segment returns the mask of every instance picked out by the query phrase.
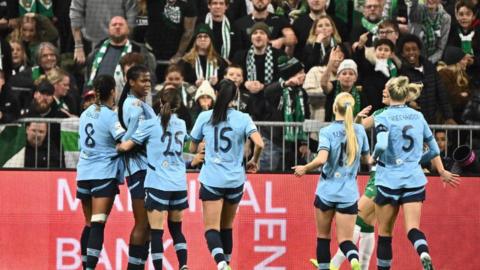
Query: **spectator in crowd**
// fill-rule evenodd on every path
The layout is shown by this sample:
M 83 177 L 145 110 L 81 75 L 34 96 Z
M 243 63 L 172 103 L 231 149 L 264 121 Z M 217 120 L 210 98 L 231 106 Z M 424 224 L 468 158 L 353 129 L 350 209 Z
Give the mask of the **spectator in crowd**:
M 388 80 L 391 78 L 396 77 L 398 73 L 398 68 L 392 58 L 393 53 L 395 50 L 395 44 L 389 39 L 377 39 L 374 43 L 374 59 L 371 61 L 367 60 L 365 56 L 365 49 L 358 47 L 355 53 L 354 58 L 358 66 L 359 74 L 358 83 L 363 86 L 362 91 L 366 99 L 367 104 L 372 106 L 371 110 L 374 111 L 384 107 L 382 100 L 382 93 Z
M 442 58 L 445 47 L 447 43 L 451 24 L 451 17 L 444 9 L 439 0 L 430 0 L 425 2 L 425 4 L 419 4 L 419 0 L 411 0 L 411 5 L 409 13 L 409 32 L 419 37 L 424 45 L 422 51 L 422 55 L 426 57 L 429 61 L 435 64 Z
M 0 70 L 0 124 L 6 123 L 10 123 L 16 120 L 19 116 L 20 110 L 17 101 L 14 97 L 11 92 L 10 86 L 5 83 L 4 74 Z
M 443 59 L 443 61 L 439 62 L 439 68 L 438 72 L 447 92 L 448 96 L 453 112 L 453 119 L 460 124 L 462 123 L 461 117 L 467 103 L 471 98 L 471 88 L 470 81 L 466 72 L 467 65 L 470 58 L 461 48 L 451 46 L 447 46 Z
M 59 110 L 66 114 L 70 117 L 79 115 L 77 108 L 79 107 L 76 99 L 70 92 L 70 78 L 68 74 L 64 71 L 60 69 L 56 68 L 51 70 L 47 73 L 47 77 L 49 81 L 54 87 L 54 92 L 53 97 L 58 110 Z
M 95 91 L 92 89 L 87 89 L 84 93 L 82 98 L 83 98 L 81 106 L 81 112 L 82 112 L 88 108 L 91 105 L 95 103 Z
M 196 29 L 194 37 L 194 43 L 191 49 L 179 62 L 179 64 L 183 69 L 185 76 L 185 81 L 198 87 L 199 87 L 205 79 L 214 87 L 223 77 L 224 72 L 227 65 L 226 61 L 218 54 L 212 42 L 213 40 L 213 35 L 212 31 L 207 24 L 199 24 Z
M 191 111 L 192 111 L 192 121 L 195 122 L 199 114 L 203 111 L 207 111 L 213 108 L 216 98 L 215 92 L 213 88 L 208 81 L 203 81 L 197 90 L 195 96 L 195 104 Z
M 55 90 L 54 86 L 50 83 L 44 74 L 39 80 L 34 93 L 32 103 L 29 108 L 26 112 L 23 117 L 30 117 L 53 118 L 66 118 L 69 116 L 57 108 L 57 105 L 55 104 L 53 95 L 54 95 Z
M 434 135 L 435 135 L 435 139 L 439 148 L 440 152 L 439 156 L 441 157 L 442 163 L 445 169 L 450 170 L 453 166 L 454 161 L 453 160 L 451 156 L 451 151 L 452 151 L 447 144 L 448 143 L 447 138 L 447 134 L 446 130 L 435 130 Z M 432 166 L 431 169 L 434 172 L 436 172 L 436 168 Z
M 53 17 L 51 19 L 57 29 L 59 33 L 59 48 L 61 54 L 67 53 L 69 54 L 73 53 L 74 49 L 74 43 L 72 31 L 71 27 L 70 12 L 70 8 L 72 0 L 65 0 L 61 1 L 55 1 L 55 4 L 53 4 Z M 40 0 L 44 2 L 49 2 L 44 0 Z M 70 59 L 73 55 L 69 55 Z
M 310 113 L 308 105 L 308 95 L 302 86 L 305 78 L 305 74 L 303 64 L 295 58 L 289 58 L 286 56 L 281 56 L 278 61 L 278 66 L 281 82 L 276 82 L 267 86 L 264 91 L 267 106 L 266 113 L 266 121 L 278 121 L 286 123 L 298 122 L 302 122 L 306 119 L 310 118 Z M 308 152 L 307 143 L 308 138 L 307 133 L 303 132 L 301 128 L 286 127 L 284 128 L 276 128 L 265 130 L 262 135 L 267 146 L 265 152 L 261 158 L 260 164 L 262 169 L 283 170 L 297 164 L 307 164 L 306 160 Z M 270 148 L 269 144 L 273 144 L 273 153 L 268 152 Z M 283 163 L 282 156 L 285 156 L 285 167 L 282 168 Z M 282 154 L 282 148 L 284 142 L 285 144 L 284 152 Z
M 300 16 L 307 13 L 308 7 L 308 5 L 306 1 L 302 0 L 273 0 L 272 3 L 275 10 L 275 14 L 279 16 L 283 16 L 287 18 L 291 23 L 295 20 Z
M 380 0 L 366 0 L 363 9 L 363 16 L 360 20 L 360 23 L 354 25 L 349 39 L 352 44 L 352 49 L 355 51 L 358 46 L 363 46 L 370 47 L 373 45 L 373 41 L 378 38 L 378 25 L 380 24 L 382 17 L 383 6 L 384 2 Z
M 90 86 L 95 78 L 100 75 L 104 74 L 113 76 L 116 82 L 117 102 L 125 84 L 125 80 L 120 63 L 121 58 L 127 54 L 133 52 L 138 52 L 148 57 L 149 53 L 145 47 L 131 41 L 128 37 L 130 32 L 126 19 L 120 16 L 115 16 L 110 21 L 108 29 L 109 37 L 100 43 L 89 57 L 87 61 L 87 68 L 86 77 L 87 85 Z M 152 65 L 148 67 L 153 71 L 154 60 L 153 60 L 146 63 Z
M 264 93 L 261 91 L 268 85 L 278 81 L 279 77 L 278 68 L 278 60 L 279 56 L 284 54 L 283 52 L 269 45 L 269 38 L 271 34 L 269 26 L 263 22 L 257 22 L 251 28 L 251 44 L 249 49 L 237 52 L 234 58 L 233 62 L 241 66 L 243 70 L 243 74 L 246 74 L 245 87 L 251 94 L 252 102 L 251 111 L 249 111 L 250 116 L 255 120 L 263 120 L 265 115 L 264 111 L 265 107 Z
M 325 111 L 325 121 L 330 122 L 334 120 L 333 109 L 333 103 L 337 95 L 342 92 L 347 92 L 351 94 L 355 100 L 355 105 L 352 111 L 355 117 L 359 111 L 360 112 L 361 108 L 365 107 L 367 103 L 360 89 L 355 85 L 358 77 L 358 70 L 357 65 L 352 59 L 346 59 L 341 62 L 337 69 L 337 80 L 333 81 L 330 81 L 330 72 L 334 69 L 336 58 L 334 55 L 339 54 L 339 50 L 338 46 L 336 49 L 331 51 L 330 58 L 333 61 L 329 61 L 327 65 L 327 69 L 321 78 L 321 86 L 326 96 Z
M 421 55 L 422 45 L 420 38 L 412 34 L 406 34 L 398 45 L 398 49 L 401 53 L 403 60 L 402 66 L 399 72 L 399 75 L 406 75 L 412 83 L 423 83 L 423 89 L 421 95 L 416 101 L 418 108 L 414 108 L 421 111 L 429 124 L 445 123 L 448 124 L 456 124 L 453 118 L 453 113 L 449 102 L 447 93 L 438 73 L 433 63 Z
M 306 75 L 305 81 L 303 86 L 307 93 L 309 97 L 310 109 L 311 115 L 311 119 L 321 121 L 325 121 L 325 109 L 326 93 L 323 89 L 321 85 L 321 79 L 324 73 L 327 71 L 328 63 L 331 62 L 329 72 L 329 81 L 332 82 L 336 80 L 337 69 L 342 61 L 350 56 L 348 45 L 342 43 L 338 45 L 339 50 L 335 50 L 335 53 L 327 55 L 326 64 L 322 66 L 316 66 L 311 68 Z
M 18 40 L 11 40 L 10 43 L 11 50 L 12 56 L 12 74 L 13 76 L 25 70 L 31 66 L 28 63 L 28 59 L 25 48 L 22 42 Z
M 297 38 L 297 43 L 295 47 L 295 52 L 294 54 L 297 59 L 304 59 L 303 50 L 307 42 L 310 32 L 305 31 L 305 29 L 311 29 L 314 21 L 318 20 L 322 15 L 327 15 L 326 8 L 327 10 L 326 0 L 308 0 L 308 6 L 309 12 L 301 15 L 294 21 L 292 27 Z
M 336 47 L 336 45 L 342 42 L 341 38 L 338 32 L 334 22 L 330 16 L 326 15 L 322 15 L 314 22 L 310 30 L 306 45 L 304 51 L 304 61 L 305 67 L 307 71 L 314 66 L 322 66 L 326 64 L 327 57 L 332 49 Z
M 36 55 L 36 61 L 37 65 L 34 66 L 30 69 L 24 70 L 25 79 L 29 78 L 33 82 L 37 80 L 40 76 L 45 74 L 52 69 L 58 67 L 59 61 L 59 53 L 57 48 L 52 44 L 48 42 L 42 42 L 39 46 Z
M 226 60 L 230 59 L 233 55 L 236 50 L 236 45 L 234 41 L 233 32 L 231 28 L 231 24 L 227 16 L 226 17 L 226 12 L 229 6 L 228 4 L 228 0 L 208 0 L 208 7 L 209 11 L 205 18 L 205 23 L 213 30 L 212 42 L 214 46 L 216 51 Z
M 237 110 L 247 113 L 251 110 L 252 105 L 250 104 L 251 98 L 250 99 L 251 94 L 245 87 L 243 83 L 244 79 L 242 67 L 236 64 L 230 64 L 226 69 L 224 78 L 228 79 L 234 82 L 239 90 L 238 96 L 235 102 L 235 106 Z
M 393 22 L 397 25 L 398 30 L 403 34 L 408 33 L 408 10 L 406 2 L 407 0 L 386 0 L 384 4 L 383 11 L 383 17 Z
M 70 16 L 72 32 L 74 40 L 74 60 L 82 65 L 86 60 L 86 56 L 90 51 L 93 48 L 97 47 L 101 41 L 108 37 L 109 33 L 109 27 L 111 18 L 118 16 L 126 18 L 129 27 L 133 27 L 135 24 L 135 20 L 137 12 L 136 7 L 136 0 L 124 0 L 120 2 L 117 0 L 72 0 L 70 8 Z
M 152 50 L 157 60 L 161 62 L 177 63 L 184 55 L 189 45 L 194 32 L 197 14 L 192 1 L 181 1 L 177 0 L 173 1 L 165 0 L 147 0 L 148 26 L 146 37 L 146 41 Z M 165 72 L 167 67 L 164 63 L 157 65 L 156 74 L 158 78 L 164 78 Z
M 13 40 L 18 40 L 24 43 L 29 61 L 32 64 L 38 64 L 36 54 L 38 50 L 40 43 L 45 42 L 55 43 L 58 38 L 58 32 L 56 28 L 48 18 L 38 14 L 33 13 L 29 13 L 21 17 L 18 25 L 9 38 Z
M 285 17 L 275 15 L 269 12 L 267 8 L 271 1 L 272 0 L 252 0 L 253 6 L 253 10 L 252 14 L 242 17 L 234 23 L 234 30 L 237 41 L 239 45 L 239 49 L 248 49 L 252 43 L 251 42 L 251 34 L 253 25 L 259 22 L 263 22 L 273 29 L 270 30 L 270 42 L 275 49 L 282 49 L 284 46 L 293 53 L 294 47 L 297 41 L 294 33 L 288 21 Z
M 16 19 L 18 16 L 18 2 L 20 1 L 4 0 L 0 0 L 0 39 L 2 39 L 6 38 L 9 33 L 15 28 L 16 23 Z
M 473 85 L 478 88 L 480 87 L 480 27 L 474 27 L 473 25 L 475 17 L 475 6 L 469 0 L 458 0 L 455 5 L 455 19 L 452 25 L 449 36 L 448 45 L 457 47 L 462 49 L 465 54 L 467 54 L 468 58 L 467 72 L 471 79 Z
M 147 1 L 148 0 L 136 0 L 137 4 L 136 3 L 137 13 L 135 21 L 135 25 L 132 30 L 132 32 L 131 39 L 136 42 L 142 44 L 146 43 L 145 42 L 145 38 L 148 27 Z
M 195 94 L 197 90 L 195 86 L 190 84 L 184 80 L 183 70 L 181 68 L 178 64 L 173 64 L 168 67 L 164 79 L 164 83 L 156 86 L 151 96 L 156 96 L 158 93 L 165 85 L 170 84 L 174 86 L 178 91 L 178 92 L 181 95 L 182 105 L 179 110 L 184 110 L 191 111 L 194 105 L 195 101 Z M 191 120 L 181 118 L 187 123 L 187 129 L 192 126 L 189 125 L 192 124 Z
M 152 101 L 152 106 L 156 114 L 157 112 L 157 115 L 160 111 L 161 106 L 160 102 L 160 98 L 163 90 L 170 90 L 174 89 L 180 96 L 181 94 L 182 88 L 178 87 L 174 84 L 170 83 L 164 83 L 163 85 L 159 86 L 158 87 L 158 92 L 153 96 Z M 187 130 L 191 129 L 193 125 L 192 117 L 193 111 L 192 109 L 193 105 L 189 108 L 185 106 L 183 102 L 182 102 L 180 106 L 176 111 L 176 113 L 180 119 L 184 120 L 186 125 Z
M 48 132 L 48 127 L 47 123 L 43 122 L 30 122 L 26 124 L 26 141 L 24 159 L 24 164 L 20 167 L 31 168 L 61 168 L 60 159 L 61 154 L 59 149 L 53 143 L 49 142 L 50 138 Z

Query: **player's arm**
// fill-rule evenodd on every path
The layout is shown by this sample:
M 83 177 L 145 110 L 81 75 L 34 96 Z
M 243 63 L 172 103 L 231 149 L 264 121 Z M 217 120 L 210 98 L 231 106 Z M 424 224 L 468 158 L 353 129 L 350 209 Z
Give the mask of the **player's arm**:
M 375 160 L 387 149 L 388 145 L 388 139 L 389 133 L 387 127 L 381 124 L 376 127 L 376 136 L 377 142 L 374 149 L 372 157 Z
M 258 169 L 258 164 L 261 153 L 263 151 L 264 147 L 264 143 L 262 138 L 259 132 L 257 131 L 256 131 L 251 134 L 249 138 L 251 139 L 254 144 L 254 148 L 253 155 L 249 162 L 247 164 L 247 171 L 250 172 L 256 172 Z
M 329 153 L 327 150 L 323 149 L 318 152 L 318 153 L 317 157 L 309 163 L 305 165 L 298 165 L 291 168 L 295 170 L 294 175 L 298 177 L 304 176 L 303 175 L 307 172 L 313 170 L 319 167 L 324 165 L 327 161 Z
M 117 144 L 116 148 L 118 152 L 125 152 L 129 151 L 135 147 L 136 145 L 136 144 L 133 140 L 129 139 L 130 140 L 124 141 L 121 143 Z

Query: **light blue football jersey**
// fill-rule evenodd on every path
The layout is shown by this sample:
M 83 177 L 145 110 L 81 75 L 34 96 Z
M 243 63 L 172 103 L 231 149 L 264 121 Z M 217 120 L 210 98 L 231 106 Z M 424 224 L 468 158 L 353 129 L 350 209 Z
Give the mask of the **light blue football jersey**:
M 199 115 L 191 132 L 192 141 L 199 142 L 205 139 L 205 164 L 202 166 L 199 178 L 200 182 L 209 186 L 221 188 L 233 188 L 241 185 L 246 181 L 245 170 L 243 165 L 244 155 L 244 144 L 247 138 L 257 130 L 255 125 L 249 115 L 230 108 L 227 112 L 227 120 L 214 126 L 211 125 L 212 110 L 203 112 Z
M 135 143 L 140 144 L 146 143 L 148 166 L 144 187 L 148 188 L 152 188 L 165 191 L 182 191 L 187 190 L 186 177 L 186 171 L 185 162 L 182 155 L 184 142 L 187 134 L 185 122 L 173 114 L 170 119 L 166 132 L 163 131 L 160 117 L 156 117 L 142 122 L 137 129 L 131 138 Z
M 81 114 L 79 122 L 79 137 L 80 155 L 77 167 L 77 181 L 88 180 L 117 178 L 123 182 L 123 164 L 116 150 L 116 141 L 121 139 L 125 131 L 120 124 L 118 118 L 117 113 L 105 106 L 101 106 L 99 112 L 96 105 L 91 105 Z
M 385 151 L 379 157 L 377 165 L 376 178 L 376 185 L 384 186 L 392 189 L 421 187 L 426 184 L 427 180 L 419 163 L 423 153 L 423 147 L 424 143 L 433 140 L 433 135 L 426 121 L 421 113 L 404 105 L 399 106 L 391 106 L 381 114 L 374 116 L 376 132 L 388 132 L 388 145 Z
M 316 194 L 322 199 L 331 202 L 338 202 L 343 203 L 356 202 L 359 197 L 359 193 L 356 178 L 360 164 L 360 156 L 365 155 L 369 153 L 369 148 L 368 139 L 364 127 L 358 124 L 354 124 L 354 130 L 357 138 L 358 152 L 352 165 L 348 166 L 347 162 L 346 145 L 346 137 L 344 121 L 336 121 L 321 129 L 319 133 L 319 142 L 318 151 L 325 150 L 329 152 L 327 162 L 323 165 L 321 174 L 317 187 Z
M 131 120 L 137 123 L 133 128 L 133 131 L 127 130 L 127 133 L 134 134 L 139 125 L 144 121 L 155 117 L 155 113 L 149 105 L 137 98 L 133 95 L 129 94 L 126 99 L 123 105 L 123 116 L 124 124 L 129 128 Z M 133 174 L 138 171 L 142 170 L 146 170 L 147 166 L 147 157 L 141 154 L 137 153 L 134 156 L 129 158 L 128 163 L 128 167 L 127 174 Z

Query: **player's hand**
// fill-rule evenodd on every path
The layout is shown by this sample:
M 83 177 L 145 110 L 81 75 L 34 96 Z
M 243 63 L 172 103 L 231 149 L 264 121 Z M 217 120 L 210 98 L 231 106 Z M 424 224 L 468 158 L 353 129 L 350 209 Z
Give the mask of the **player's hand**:
M 361 110 L 357 115 L 357 117 L 365 118 L 369 115 L 372 108 L 372 106 L 370 105 L 366 107 Z
M 443 182 L 453 187 L 457 187 L 460 183 L 460 178 L 458 174 L 451 173 L 450 171 L 444 170 L 441 172 L 439 172 L 440 175 Z
M 246 165 L 247 173 L 255 173 L 259 170 L 259 166 L 257 162 L 255 162 L 252 158 Z
M 302 165 L 296 165 L 298 166 L 293 166 L 292 169 L 294 169 L 294 175 L 298 177 L 304 176 L 307 171 L 307 170 L 306 166 Z

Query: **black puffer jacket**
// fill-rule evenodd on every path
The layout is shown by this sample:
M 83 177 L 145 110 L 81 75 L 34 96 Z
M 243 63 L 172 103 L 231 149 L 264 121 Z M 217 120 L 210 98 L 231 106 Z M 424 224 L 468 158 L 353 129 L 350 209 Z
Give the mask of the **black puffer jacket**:
M 465 121 L 466 124 L 471 125 L 480 125 L 480 90 L 478 90 L 473 93 L 472 98 L 467 104 L 462 116 L 462 120 Z

